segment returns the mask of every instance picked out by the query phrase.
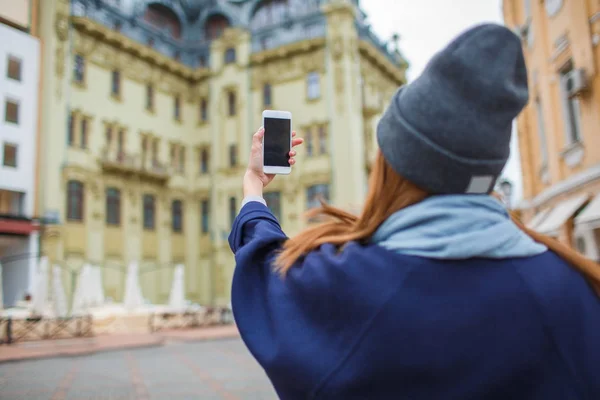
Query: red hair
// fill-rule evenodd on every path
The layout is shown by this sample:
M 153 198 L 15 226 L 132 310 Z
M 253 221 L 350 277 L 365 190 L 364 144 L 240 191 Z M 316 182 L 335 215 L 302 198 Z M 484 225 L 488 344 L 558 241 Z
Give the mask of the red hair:
M 321 224 L 307 229 L 284 243 L 282 250 L 278 256 L 275 263 L 277 269 L 284 274 L 304 255 L 326 243 L 332 244 L 341 248 L 347 243 L 353 241 L 366 243 L 382 223 L 396 211 L 417 203 L 428 197 L 428 193 L 397 174 L 379 153 L 370 176 L 369 189 L 364 207 L 360 217 L 323 203 L 321 207 L 308 212 L 309 216 L 325 216 L 328 220 Z M 550 237 L 538 233 L 527 228 L 513 216 L 511 216 L 516 225 L 537 242 L 542 243 L 577 270 L 585 277 L 600 297 L 600 265 L 576 252 L 567 246 Z

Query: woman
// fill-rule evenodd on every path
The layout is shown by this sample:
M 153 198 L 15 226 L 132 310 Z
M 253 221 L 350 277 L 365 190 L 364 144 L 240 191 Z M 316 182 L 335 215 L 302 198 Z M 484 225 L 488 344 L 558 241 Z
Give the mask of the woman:
M 262 174 L 261 130 L 254 137 L 250 163 L 243 182 L 245 201 L 231 231 L 230 244 L 237 262 L 232 291 L 233 312 L 243 340 L 265 370 L 281 399 L 600 399 L 600 301 L 593 289 L 600 293 L 600 266 L 552 240 L 530 231 L 514 222 L 491 191 L 509 156 L 511 123 L 528 101 L 527 75 L 519 39 L 503 26 L 485 24 L 465 32 L 431 60 L 421 77 L 398 91 L 376 130 L 380 151 L 371 174 L 368 197 L 359 218 L 327 205 L 314 212 L 331 218 L 289 240 L 262 200 L 262 190 L 274 177 Z

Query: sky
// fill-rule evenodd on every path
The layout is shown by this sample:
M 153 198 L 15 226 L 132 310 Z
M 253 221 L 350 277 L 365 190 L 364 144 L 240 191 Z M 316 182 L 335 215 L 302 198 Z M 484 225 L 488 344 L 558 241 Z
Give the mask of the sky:
M 503 23 L 501 4 L 501 0 L 361 0 L 361 8 L 368 14 L 368 19 L 373 29 L 381 39 L 388 40 L 395 32 L 400 35 L 399 47 L 410 65 L 408 72 L 409 82 L 420 74 L 430 58 L 456 36 L 473 25 L 484 22 Z M 514 200 L 520 200 L 522 192 L 522 185 L 516 137 L 514 133 L 510 160 L 505 170 L 505 174 L 514 184 Z

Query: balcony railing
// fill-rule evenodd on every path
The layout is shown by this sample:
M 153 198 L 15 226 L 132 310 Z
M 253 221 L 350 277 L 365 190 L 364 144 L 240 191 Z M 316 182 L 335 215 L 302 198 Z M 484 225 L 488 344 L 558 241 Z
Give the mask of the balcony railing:
M 397 66 L 401 66 L 403 62 L 404 58 L 401 54 L 394 51 L 390 50 L 387 43 L 378 38 L 376 34 L 372 31 L 370 26 L 365 24 L 361 22 L 357 22 L 356 25 L 358 32 L 360 38 L 369 42 L 383 54 L 387 57 L 387 59 Z
M 122 151 L 117 151 L 108 149 L 104 149 L 102 154 L 101 161 L 102 168 L 106 171 L 136 175 L 143 178 L 161 181 L 167 181 L 172 172 L 169 167 L 157 160 L 149 157 L 142 157 L 136 154 L 132 154 Z

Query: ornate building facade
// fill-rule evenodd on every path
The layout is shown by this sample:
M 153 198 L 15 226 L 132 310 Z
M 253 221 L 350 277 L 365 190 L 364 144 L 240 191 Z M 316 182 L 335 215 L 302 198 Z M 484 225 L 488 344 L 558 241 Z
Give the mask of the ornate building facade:
M 518 120 L 519 140 L 524 190 L 523 216 L 531 228 L 556 237 L 564 243 L 575 247 L 591 258 L 600 260 L 600 120 L 598 110 L 600 106 L 600 1 L 594 0 L 503 0 L 503 11 L 506 24 L 521 35 L 529 72 L 530 102 Z
M 124 267 L 131 261 L 139 261 L 143 294 L 152 302 L 166 302 L 175 264 L 184 263 L 187 298 L 205 304 L 228 304 L 234 261 L 226 239 L 242 199 L 241 182 L 253 133 L 261 124 L 261 112 L 265 109 L 291 110 L 294 127 L 306 141 L 291 175 L 276 179 L 264 197 L 290 235 L 307 225 L 302 215 L 323 195 L 332 203 L 344 207 L 359 206 L 365 192 L 369 163 L 376 150 L 374 128 L 387 100 L 405 80 L 406 63 L 397 49 L 380 41 L 370 29 L 357 0 L 320 1 L 316 0 L 43 0 L 41 7 L 41 31 L 44 36 L 44 73 L 39 211 L 44 217 L 42 248 L 51 260 L 75 270 L 87 262 L 103 266 L 106 295 L 120 301 L 124 287 Z

